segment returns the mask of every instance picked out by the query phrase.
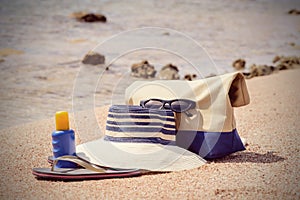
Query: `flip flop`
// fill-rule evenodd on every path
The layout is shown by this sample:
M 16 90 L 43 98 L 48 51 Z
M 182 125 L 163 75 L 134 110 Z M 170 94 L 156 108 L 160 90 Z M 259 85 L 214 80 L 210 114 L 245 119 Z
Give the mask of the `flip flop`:
M 41 179 L 64 180 L 81 180 L 98 179 L 115 178 L 119 178 L 137 176 L 144 174 L 145 170 L 135 169 L 123 169 L 103 167 L 98 166 L 88 162 L 76 156 L 63 156 L 53 160 L 52 168 L 33 168 L 32 172 L 37 178 Z M 59 160 L 68 161 L 78 164 L 82 168 L 56 168 L 55 165 Z
M 55 159 L 54 156 L 48 156 L 47 161 L 52 167 L 53 164 Z M 96 165 L 98 166 L 105 169 L 109 169 L 118 170 L 117 168 L 113 168 L 102 166 Z M 83 168 L 81 166 L 77 164 L 78 169 L 79 168 Z M 81 159 L 82 161 L 82 159 L 76 156 L 75 155 L 76 159 Z
M 47 161 L 51 166 L 52 166 L 55 159 L 54 156 L 48 156 Z

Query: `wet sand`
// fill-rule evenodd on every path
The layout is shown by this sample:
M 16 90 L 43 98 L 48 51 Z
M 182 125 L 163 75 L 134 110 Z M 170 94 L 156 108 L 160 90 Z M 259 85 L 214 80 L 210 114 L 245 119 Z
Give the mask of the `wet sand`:
M 202 199 L 300 199 L 299 174 L 299 131 L 300 101 L 299 80 L 300 70 L 289 70 L 277 73 L 273 75 L 246 80 L 251 97 L 250 105 L 235 109 L 238 130 L 241 136 L 246 138 L 249 144 L 246 151 L 237 153 L 211 162 L 197 169 L 178 172 L 149 175 L 131 178 L 68 182 L 43 181 L 35 179 L 31 172 L 32 167 L 45 167 L 49 166 L 46 160 L 47 156 L 51 154 L 51 140 L 50 135 L 54 127 L 54 120 L 50 119 L 22 125 L 2 130 L 0 134 L 1 138 L 1 154 L 0 158 L 2 163 L 1 178 L 1 199 L 51 199 L 56 198 L 79 199 L 83 198 L 94 199 Z M 99 137 L 90 130 L 91 125 L 89 121 L 83 121 L 89 113 L 79 113 L 81 127 L 85 127 L 82 131 L 90 134 L 77 136 L 87 138 Z M 105 121 L 106 113 L 100 108 L 96 110 L 96 115 L 102 127 Z M 71 126 L 78 130 L 72 122 Z M 81 142 L 80 138 L 77 142 Z
M 299 33 L 299 16 L 287 14 L 289 10 L 300 8 L 299 1 L 295 0 L 283 1 L 200 1 L 168 1 L 164 2 L 150 1 L 130 1 L 126 2 L 112 1 L 98 1 L 94 2 L 74 1 L 71 4 L 66 0 L 42 1 L 38 2 L 30 0 L 18 1 L 2 0 L 1 4 L 0 21 L 0 71 L 0 129 L 37 120 L 50 118 L 58 110 L 64 110 L 73 111 L 91 109 L 84 105 L 79 108 L 73 108 L 73 90 L 76 77 L 82 66 L 77 61 L 82 59 L 86 53 L 100 43 L 122 32 L 144 27 L 157 27 L 168 28 L 180 32 L 193 39 L 204 48 L 214 61 L 217 67 L 210 63 L 197 65 L 203 75 L 220 74 L 233 71 L 231 65 L 233 61 L 239 58 L 246 59 L 248 68 L 251 64 L 271 64 L 273 57 L 277 55 L 295 56 L 299 55 L 300 38 Z M 102 82 L 99 101 L 108 100 L 114 86 L 110 80 L 119 80 L 122 75 L 130 70 L 131 64 L 147 59 L 158 69 L 170 62 L 179 67 L 180 72 L 193 73 L 183 60 L 167 52 L 139 50 L 120 57 L 112 63 L 113 67 L 104 76 L 108 79 Z M 119 44 L 113 45 L 105 52 L 99 51 L 109 59 L 114 57 L 119 49 L 144 39 L 151 39 L 160 37 L 161 42 L 171 39 L 173 45 L 193 58 L 208 59 L 203 54 L 202 50 L 193 50 L 169 30 L 162 30 L 160 35 L 149 32 L 145 37 L 131 37 Z M 69 16 L 73 13 L 80 11 L 100 12 L 107 17 L 107 23 L 80 23 Z M 74 97 L 84 101 L 87 94 L 94 94 L 96 85 L 92 85 L 89 76 L 82 80 L 82 92 Z M 99 75 L 101 66 L 96 67 L 88 66 L 90 73 Z

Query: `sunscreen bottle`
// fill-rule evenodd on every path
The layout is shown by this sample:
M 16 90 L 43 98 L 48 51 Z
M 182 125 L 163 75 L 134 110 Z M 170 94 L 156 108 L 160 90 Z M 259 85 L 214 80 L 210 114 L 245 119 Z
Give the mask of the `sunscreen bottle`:
M 68 112 L 64 111 L 58 111 L 60 112 L 56 112 L 55 117 L 56 125 L 56 129 L 52 134 L 52 139 L 53 153 L 54 159 L 55 159 L 61 156 L 68 155 L 76 155 L 75 139 L 75 135 L 73 130 L 69 129 L 69 121 Z M 56 167 L 63 168 L 76 168 L 77 164 L 67 161 L 58 161 L 56 165 Z

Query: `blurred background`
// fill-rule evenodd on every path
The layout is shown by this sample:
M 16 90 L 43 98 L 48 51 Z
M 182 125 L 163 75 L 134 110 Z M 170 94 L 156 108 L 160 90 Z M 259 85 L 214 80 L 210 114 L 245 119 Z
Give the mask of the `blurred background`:
M 232 62 L 240 57 L 247 61 L 246 67 L 253 63 L 262 64 L 271 64 L 275 55 L 298 56 L 300 51 L 300 15 L 288 12 L 293 9 L 300 9 L 300 1 L 255 0 L 195 1 L 153 1 L 112 1 L 100 0 L 96 1 L 40 0 L 0 0 L 0 129 L 45 118 L 53 117 L 56 111 L 61 110 L 74 111 L 73 105 L 74 95 L 78 99 L 84 101 L 89 95 L 100 94 L 96 106 L 109 104 L 112 94 L 118 93 L 122 94 L 124 89 L 116 87 L 122 85 L 122 80 L 130 78 L 130 66 L 134 63 L 146 59 L 158 69 L 168 63 L 176 64 L 180 71 L 181 78 L 185 73 L 194 73 L 195 68 L 179 56 L 171 53 L 155 49 L 150 50 L 140 49 L 122 56 L 116 53 L 121 49 L 139 41 L 149 40 L 154 42 L 161 41 L 164 47 L 183 49 L 184 54 L 191 55 L 191 60 L 201 60 L 195 63 L 202 73 L 199 77 L 214 74 L 220 74 L 233 71 Z M 87 23 L 78 21 L 73 18 L 72 14 L 79 11 L 94 13 L 102 13 L 107 19 L 106 23 Z M 86 53 L 93 49 L 106 56 L 105 64 L 94 66 L 83 66 L 81 62 Z M 134 29 L 145 27 L 160 27 L 146 33 L 136 32 L 128 34 L 126 39 L 112 40 L 112 37 Z M 112 45 L 104 51 L 98 44 L 102 44 L 113 40 Z M 191 37 L 199 46 L 199 51 L 190 48 Z M 80 104 L 77 111 L 91 108 Z M 207 63 L 200 63 L 207 58 Z M 83 71 L 89 72 L 86 77 Z

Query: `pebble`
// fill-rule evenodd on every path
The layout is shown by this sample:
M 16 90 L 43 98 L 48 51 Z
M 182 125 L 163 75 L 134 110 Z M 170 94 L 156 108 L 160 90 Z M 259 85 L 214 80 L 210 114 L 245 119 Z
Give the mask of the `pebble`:
M 131 75 L 135 77 L 142 78 L 151 78 L 155 77 L 156 73 L 156 71 L 153 65 L 152 65 L 146 60 L 144 60 L 139 63 L 136 63 L 132 64 L 131 69 Z
M 89 52 L 89 53 L 85 55 L 84 59 L 82 61 L 83 64 L 88 64 L 93 65 L 104 64 L 105 62 L 105 56 L 102 55 L 98 53 L 94 52 Z
M 105 23 L 107 20 L 107 19 L 104 15 L 100 14 L 91 13 L 81 12 L 75 12 L 74 14 L 73 12 L 71 16 L 75 18 L 77 20 L 83 22 L 89 22 L 87 23 L 96 22 L 101 22 Z
M 236 60 L 232 63 L 232 66 L 237 70 L 243 70 L 245 68 L 246 62 L 244 59 L 238 59 Z
M 243 73 L 245 77 L 245 78 L 250 79 L 248 78 L 252 78 L 256 76 L 263 76 L 272 74 L 273 72 L 276 68 L 273 66 L 263 65 L 259 65 L 253 64 L 250 68 L 250 72 L 245 72 Z
M 277 57 L 276 55 L 273 59 L 273 63 L 275 63 L 281 59 L 281 57 L 277 55 Z
M 168 64 L 163 67 L 162 68 L 159 73 L 159 78 L 165 80 L 176 80 L 180 79 L 179 72 L 179 70 L 177 66 L 173 65 L 170 63 Z
M 294 9 L 290 9 L 292 10 L 288 11 L 288 14 L 293 15 L 300 15 L 300 10 Z
M 191 81 L 196 79 L 197 77 L 197 75 L 195 74 L 187 74 L 184 76 L 184 80 L 186 80 Z
M 300 63 L 300 57 L 294 56 L 275 56 L 273 60 L 273 63 L 276 64 L 276 68 L 279 70 L 293 69 L 294 68 L 299 67 Z
M 269 75 L 276 71 L 290 69 L 299 68 L 300 66 L 300 57 L 294 56 L 278 56 L 278 55 L 273 58 L 273 62 L 276 66 L 264 65 L 259 65 L 253 64 L 250 68 L 248 72 L 246 71 L 243 72 L 245 78 L 249 79 L 254 77 L 259 76 Z M 237 70 L 241 70 L 245 68 L 246 61 L 243 59 L 239 59 L 235 61 L 234 61 L 232 65 Z

